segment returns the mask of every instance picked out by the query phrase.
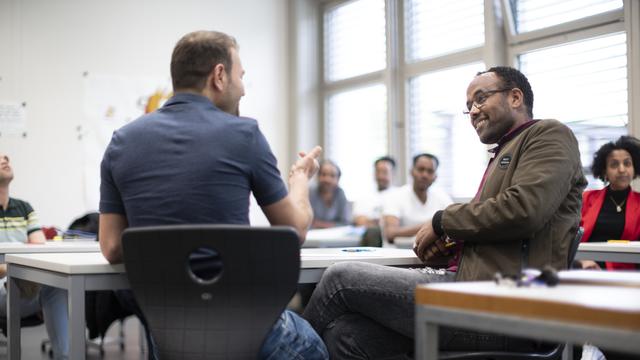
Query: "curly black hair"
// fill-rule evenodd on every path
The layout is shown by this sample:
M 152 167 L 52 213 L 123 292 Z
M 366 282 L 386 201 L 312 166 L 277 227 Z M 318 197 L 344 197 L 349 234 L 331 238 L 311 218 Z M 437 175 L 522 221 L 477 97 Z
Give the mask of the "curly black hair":
M 529 117 L 533 118 L 533 107 L 534 95 L 530 84 L 526 76 L 521 72 L 515 68 L 503 66 L 495 66 L 485 71 L 479 72 L 476 75 L 480 75 L 484 73 L 493 72 L 501 79 L 503 88 L 519 88 L 523 93 L 525 106 L 527 107 L 527 113 Z
M 626 150 L 631 156 L 634 168 L 634 178 L 639 176 L 638 170 L 640 169 L 640 140 L 631 136 L 622 136 L 615 141 L 609 142 L 600 147 L 600 148 L 594 155 L 593 162 L 591 168 L 593 176 L 605 182 L 606 172 L 606 160 L 613 150 Z

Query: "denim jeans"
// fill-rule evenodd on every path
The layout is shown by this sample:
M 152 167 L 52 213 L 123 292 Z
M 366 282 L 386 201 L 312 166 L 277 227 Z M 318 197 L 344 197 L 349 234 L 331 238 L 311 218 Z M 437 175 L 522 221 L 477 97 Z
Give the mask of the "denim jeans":
M 309 324 L 308 322 L 289 310 L 285 310 L 276 322 L 264 342 L 259 355 L 259 359 L 269 360 L 292 359 L 324 360 L 329 359 L 328 351 L 322 340 Z
M 68 333 L 68 312 L 67 291 L 63 289 L 42 285 L 38 295 L 32 299 L 21 299 L 21 317 L 27 317 L 37 313 L 42 309 L 44 321 L 48 336 L 51 342 L 54 359 L 59 360 L 68 359 L 68 350 L 69 346 Z M 0 283 L 0 316 L 7 317 L 7 295 L 4 283 L 7 279 L 3 279 Z
M 454 281 L 454 273 L 429 268 L 417 269 L 403 269 L 358 262 L 347 262 L 336 264 L 328 268 L 316 288 L 303 315 L 324 340 L 332 359 L 411 359 L 414 348 L 414 293 L 416 285 L 423 283 L 445 282 Z M 532 342 L 503 336 L 449 328 L 440 328 L 439 347 L 444 350 L 474 351 L 479 350 L 534 350 Z
M 328 352 L 321 338 L 306 321 L 293 312 L 286 310 L 280 316 L 273 326 L 270 332 L 264 342 L 259 354 L 259 359 L 270 360 L 286 359 L 303 360 L 329 360 Z M 158 360 L 157 347 L 149 328 L 145 317 L 138 305 L 133 294 L 130 290 L 118 290 L 116 295 L 122 306 L 136 314 L 145 328 L 147 336 L 148 351 L 150 360 Z

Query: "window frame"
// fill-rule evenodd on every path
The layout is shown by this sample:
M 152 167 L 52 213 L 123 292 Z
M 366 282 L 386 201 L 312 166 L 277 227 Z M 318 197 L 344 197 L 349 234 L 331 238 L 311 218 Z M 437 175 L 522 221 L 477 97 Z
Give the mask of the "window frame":
M 544 28 L 517 34 L 509 0 L 484 0 L 485 14 L 485 41 L 484 45 L 450 54 L 408 63 L 405 58 L 404 0 L 385 0 L 387 25 L 387 68 L 376 72 L 328 83 L 323 75 L 324 49 L 323 37 L 324 29 L 323 15 L 326 9 L 352 0 L 303 0 L 317 12 L 319 37 L 319 60 L 317 75 L 318 82 L 317 108 L 294 109 L 318 113 L 319 142 L 326 146 L 326 100 L 331 94 L 357 87 L 380 82 L 387 87 L 388 151 L 399 161 L 395 179 L 400 183 L 406 183 L 412 154 L 409 154 L 408 79 L 422 74 L 482 60 L 488 67 L 499 64 L 518 67 L 518 54 L 542 48 L 618 32 L 625 32 L 627 37 L 628 117 L 627 133 L 640 138 L 640 2 L 632 0 L 623 0 L 623 8 Z M 298 22 L 295 27 L 299 30 L 304 26 Z M 294 147 L 300 143 L 293 138 L 292 143 Z M 292 86 L 292 92 L 297 91 L 298 86 Z M 294 13 L 292 21 L 298 20 Z M 300 0 L 289 0 L 294 4 Z

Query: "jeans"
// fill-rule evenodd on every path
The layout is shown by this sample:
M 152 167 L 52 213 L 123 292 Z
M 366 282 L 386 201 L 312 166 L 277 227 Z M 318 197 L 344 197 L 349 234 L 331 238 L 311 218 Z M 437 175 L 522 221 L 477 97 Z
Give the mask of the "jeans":
M 259 359 L 269 360 L 292 359 L 324 360 L 329 358 L 328 352 L 322 340 L 309 324 L 308 322 L 289 310 L 285 310 L 276 322 L 264 342 L 259 355 Z
M 332 359 L 411 359 L 414 348 L 414 291 L 417 284 L 454 281 L 454 273 L 429 268 L 417 269 L 403 269 L 358 262 L 346 262 L 333 265 L 326 270 L 303 315 L 324 340 Z M 530 351 L 535 349 L 534 344 L 527 340 L 516 339 L 498 335 L 441 327 L 439 339 L 440 349 L 447 350 L 473 351 L 480 350 L 515 350 Z
M 293 312 L 286 310 L 278 318 L 264 342 L 259 354 L 259 359 L 270 360 L 286 359 L 307 360 L 328 360 L 329 358 L 327 349 L 322 340 L 305 319 L 303 319 Z M 145 317 L 130 290 L 118 290 L 116 295 L 122 306 L 137 315 L 145 329 L 147 336 L 148 351 L 150 360 L 155 360 L 159 359 L 157 352 L 157 346 L 154 340 Z
M 21 317 L 27 317 L 36 314 L 42 309 L 44 321 L 48 336 L 51 342 L 54 359 L 59 360 L 68 359 L 68 350 L 69 346 L 68 333 L 68 312 L 67 291 L 63 289 L 42 285 L 38 295 L 32 299 L 21 298 Z M 7 293 L 4 285 L 5 279 L 0 282 L 0 316 L 7 317 Z

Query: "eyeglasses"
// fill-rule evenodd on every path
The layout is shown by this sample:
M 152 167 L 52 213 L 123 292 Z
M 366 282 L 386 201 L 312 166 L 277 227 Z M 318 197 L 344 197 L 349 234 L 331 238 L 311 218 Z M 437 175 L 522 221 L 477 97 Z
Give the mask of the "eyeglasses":
M 468 116 L 474 106 L 479 110 L 484 105 L 488 98 L 497 93 L 504 92 L 512 90 L 512 88 L 505 88 L 501 89 L 492 90 L 484 91 L 479 91 L 471 103 L 466 105 L 468 110 L 463 111 L 463 114 Z

